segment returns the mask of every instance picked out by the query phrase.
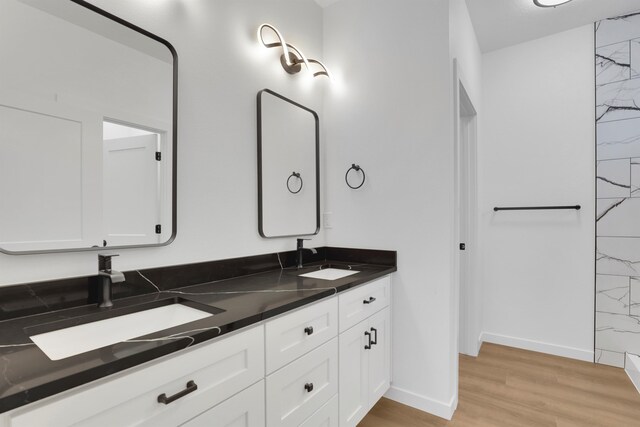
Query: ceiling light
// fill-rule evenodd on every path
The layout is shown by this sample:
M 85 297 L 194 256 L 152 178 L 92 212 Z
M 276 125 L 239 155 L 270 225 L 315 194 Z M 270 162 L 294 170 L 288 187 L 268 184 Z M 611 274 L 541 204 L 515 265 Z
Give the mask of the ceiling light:
M 560 5 L 568 3 L 573 0 L 533 0 L 534 4 L 540 7 L 556 7 Z

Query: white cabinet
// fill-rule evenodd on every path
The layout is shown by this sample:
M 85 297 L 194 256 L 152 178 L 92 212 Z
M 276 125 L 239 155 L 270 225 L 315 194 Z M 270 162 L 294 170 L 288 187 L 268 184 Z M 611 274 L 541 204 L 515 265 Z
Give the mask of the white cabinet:
M 266 348 L 266 364 L 267 374 L 271 373 L 338 335 L 338 307 L 336 298 L 331 298 L 322 302 L 317 303 L 267 322 L 265 326 Z
M 302 427 L 339 427 L 339 402 L 338 395 L 336 395 L 327 403 L 299 426 Z
M 340 427 L 355 426 L 388 389 L 390 384 L 390 308 L 386 308 L 340 335 L 340 376 L 339 380 L 340 410 Z
M 193 419 L 181 426 L 183 427 L 265 427 L 265 385 L 263 380 Z
M 370 317 L 368 324 L 372 339 L 371 349 L 367 350 L 368 358 L 368 368 L 369 376 L 368 392 L 369 409 L 379 400 L 390 387 L 391 358 L 390 323 L 390 308 L 385 309 Z
M 351 427 L 356 425 L 387 390 L 390 384 L 391 335 L 390 320 L 390 280 L 388 276 L 246 329 L 84 385 L 0 415 L 0 427 L 86 427 L 123 426 L 176 427 Z
M 390 304 L 390 276 L 386 276 L 339 295 L 339 314 L 340 332 L 343 332 Z
M 339 336 L 340 347 L 339 366 L 340 372 L 339 385 L 340 407 L 340 427 L 346 427 L 356 426 L 371 408 L 390 387 L 390 361 L 391 357 L 390 322 L 390 309 L 387 307 L 359 323 Z
M 272 374 L 267 377 L 267 427 L 297 427 L 333 397 L 338 391 L 338 346 L 337 337 Z
M 364 348 L 368 342 L 368 338 L 364 333 L 368 330 L 366 320 L 360 325 L 356 326 L 341 334 L 339 338 L 340 351 L 339 362 L 340 376 L 339 380 L 340 414 L 341 426 L 356 425 L 368 411 L 368 387 L 369 380 L 368 359 L 369 353 Z
M 79 427 L 132 426 L 174 427 L 183 423 L 264 378 L 264 326 L 260 325 L 249 330 L 186 350 L 177 355 L 169 356 L 85 385 L 10 412 L 5 417 L 3 426 L 20 427 L 75 426 Z M 180 398 L 166 404 L 159 402 L 158 396 L 164 395 L 169 398 L 182 394 Z

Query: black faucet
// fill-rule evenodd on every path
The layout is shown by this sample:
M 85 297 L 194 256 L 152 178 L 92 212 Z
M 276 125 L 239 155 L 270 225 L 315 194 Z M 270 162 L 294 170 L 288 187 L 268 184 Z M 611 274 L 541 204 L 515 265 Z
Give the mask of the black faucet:
M 112 270 L 111 261 L 112 257 L 120 255 L 117 254 L 98 254 L 99 262 L 99 270 L 98 274 L 100 279 L 100 297 L 99 308 L 107 308 L 113 306 L 112 299 L 112 283 L 120 283 L 125 281 L 125 277 L 123 273 L 118 271 Z
M 312 254 L 317 254 L 317 250 L 313 248 L 304 248 L 303 244 L 304 240 L 312 240 L 310 239 L 297 238 L 297 268 L 300 269 L 303 267 L 303 252 L 304 250 L 308 250 L 312 252 Z

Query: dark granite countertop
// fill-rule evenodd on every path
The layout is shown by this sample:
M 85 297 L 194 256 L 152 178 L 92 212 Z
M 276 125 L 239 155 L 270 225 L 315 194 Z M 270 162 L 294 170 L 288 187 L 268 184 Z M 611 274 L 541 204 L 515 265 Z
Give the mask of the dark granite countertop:
M 396 252 L 380 251 L 323 248 L 301 271 L 293 267 L 292 252 L 138 271 L 124 272 L 129 286 L 139 286 L 138 294 L 119 296 L 114 290 L 114 307 L 100 310 L 95 303 L 88 304 L 92 297 L 89 290 L 88 300 L 78 299 L 71 303 L 68 296 L 56 294 L 51 288 L 68 291 L 80 284 L 92 287 L 93 277 L 43 284 L 25 284 L 0 290 L 0 299 L 12 294 L 23 301 L 23 305 L 4 300 L 0 325 L 0 358 L 2 366 L 0 381 L 0 413 L 10 410 L 211 339 L 239 329 L 346 290 L 396 271 Z M 224 311 L 200 320 L 56 361 L 52 361 L 30 340 L 28 336 L 134 312 L 139 305 L 162 305 L 172 299 L 191 301 L 206 307 L 215 307 Z M 303 278 L 298 275 L 328 266 L 357 270 L 356 274 L 337 280 Z M 29 301 L 28 294 L 35 303 L 25 311 L 24 301 Z M 229 271 L 229 265 L 242 266 Z M 75 295 L 82 295 L 83 291 L 76 289 Z M 38 290 L 48 290 L 46 296 Z

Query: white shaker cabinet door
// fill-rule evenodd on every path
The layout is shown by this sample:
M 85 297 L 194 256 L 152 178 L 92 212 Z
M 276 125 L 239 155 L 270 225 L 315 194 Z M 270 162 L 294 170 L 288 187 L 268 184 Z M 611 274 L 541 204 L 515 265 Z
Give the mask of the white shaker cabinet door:
M 298 359 L 267 377 L 266 381 L 267 403 L 267 426 L 272 427 L 297 427 L 333 397 L 338 390 L 338 343 L 336 337 L 313 351 Z
M 369 390 L 368 350 L 364 349 L 370 340 L 364 332 L 368 332 L 368 322 L 364 321 L 340 335 L 339 340 L 340 345 L 339 366 L 340 427 L 347 427 L 356 426 L 368 411 Z
M 265 427 L 265 386 L 263 380 L 200 415 L 186 423 L 181 427 Z
M 372 337 L 372 344 L 371 349 L 367 351 L 369 359 L 369 406 L 372 407 L 384 394 L 389 389 L 390 383 L 390 360 L 391 356 L 390 323 L 390 310 L 387 308 L 372 316 L 369 320 L 368 324 Z
M 337 394 L 327 403 L 298 427 L 339 427 L 339 399 Z

